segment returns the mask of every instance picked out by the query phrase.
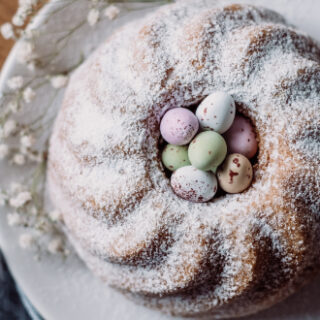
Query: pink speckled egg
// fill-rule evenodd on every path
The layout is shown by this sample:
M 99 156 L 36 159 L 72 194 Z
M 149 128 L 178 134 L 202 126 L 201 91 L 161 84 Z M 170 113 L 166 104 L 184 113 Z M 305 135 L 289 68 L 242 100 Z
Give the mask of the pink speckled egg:
M 160 126 L 160 131 L 163 138 L 165 140 L 169 143 L 175 145 L 185 145 L 189 143 L 198 131 L 199 127 L 199 123 L 197 117 L 189 110 L 185 108 L 175 108 L 166 112 L 161 121 Z
M 196 168 L 192 166 L 186 166 L 178 169 L 172 174 L 171 179 L 171 186 L 174 192 L 180 197 L 186 200 L 193 202 L 206 202 L 213 198 L 216 193 L 218 187 L 217 183 L 217 179 L 213 173 L 203 171 Z
M 256 153 L 258 148 L 258 144 L 256 139 L 256 135 L 253 127 L 249 119 L 239 115 L 236 115 L 235 119 L 230 129 L 223 135 L 226 141 L 228 149 L 228 153 L 239 153 L 243 155 L 249 159 L 253 157 Z

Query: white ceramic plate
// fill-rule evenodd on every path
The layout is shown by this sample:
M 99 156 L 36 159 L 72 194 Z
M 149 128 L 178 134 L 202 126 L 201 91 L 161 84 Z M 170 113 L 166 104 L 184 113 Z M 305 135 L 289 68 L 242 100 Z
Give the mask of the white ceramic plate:
M 45 319 L 50 320 L 85 320 L 89 319 L 102 320 L 106 319 L 115 320 L 173 319 L 155 312 L 136 305 L 118 293 L 104 285 L 89 272 L 81 261 L 73 254 L 66 260 L 52 256 L 43 257 L 40 261 L 35 261 L 33 257 L 29 252 L 21 250 L 18 245 L 19 231 L 8 227 L 4 212 L 0 213 L 0 243 L 16 281 Z M 138 10 L 128 12 L 112 23 L 104 20 L 95 28 L 84 27 L 79 31 L 74 33 L 71 40 L 66 46 L 60 58 L 48 68 L 55 70 L 63 70 L 76 62 L 82 52 L 85 56 L 114 29 L 127 21 L 141 16 L 154 9 L 155 4 L 129 6 Z M 307 320 L 320 319 L 320 278 L 295 295 L 278 305 L 259 314 L 245 319 L 268 320 L 266 319 Z M 320 1 L 314 0 L 239 0 L 235 2 L 245 2 L 267 6 L 280 12 L 286 16 L 289 21 L 320 40 L 320 22 L 318 13 L 320 12 Z M 54 18 L 43 30 L 44 35 L 38 45 L 38 50 L 44 53 L 53 50 L 51 39 L 63 31 L 66 27 L 75 25 L 84 18 L 87 11 L 88 4 L 87 0 L 78 0 L 63 10 L 56 10 L 66 2 L 56 0 L 45 7 L 34 22 L 34 27 L 40 26 L 47 17 L 49 12 L 56 11 Z M 28 72 L 16 63 L 15 58 L 17 51 L 15 47 L 11 53 L 2 71 L 0 82 L 0 92 L 5 90 L 5 81 L 13 75 Z M 25 173 L 26 169 L 14 170 L 7 167 L 2 163 L 0 167 L 0 185 L 6 185 Z M 41 91 L 32 108 L 34 113 L 38 112 L 48 100 L 53 90 L 49 87 L 44 87 Z M 56 100 L 56 106 L 60 104 L 62 93 Z

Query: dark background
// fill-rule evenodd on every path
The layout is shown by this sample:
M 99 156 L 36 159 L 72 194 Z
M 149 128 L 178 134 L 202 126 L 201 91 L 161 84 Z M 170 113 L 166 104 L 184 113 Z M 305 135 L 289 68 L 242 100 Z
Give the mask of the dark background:
M 31 320 L 24 308 L 22 304 L 19 296 L 17 292 L 12 278 L 8 271 L 7 267 L 3 258 L 0 251 L 0 320 Z

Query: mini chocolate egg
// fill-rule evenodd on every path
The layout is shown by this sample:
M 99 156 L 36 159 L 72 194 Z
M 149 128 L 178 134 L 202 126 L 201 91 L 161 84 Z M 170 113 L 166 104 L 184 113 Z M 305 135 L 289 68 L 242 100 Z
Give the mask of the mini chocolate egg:
M 192 141 L 189 146 L 188 153 L 189 159 L 192 165 L 198 169 L 207 171 L 210 170 L 216 173 L 216 168 L 222 163 L 226 156 L 227 152 L 227 147 L 226 143 L 223 138 L 219 133 L 211 131 L 206 131 L 197 135 Z
M 253 171 L 252 166 L 249 160 L 244 156 L 240 154 L 237 153 L 228 155 L 222 166 L 218 169 L 217 176 L 219 183 L 220 187 L 225 191 L 229 193 L 239 193 L 243 191 L 249 187 L 252 181 L 253 175 Z
M 249 119 L 239 115 L 236 115 L 235 119 L 231 127 L 224 135 L 228 148 L 228 153 L 239 153 L 250 159 L 257 153 L 258 145 L 255 134 L 254 129 Z
M 169 144 L 167 144 L 162 153 L 162 161 L 164 165 L 168 170 L 173 171 L 174 171 L 181 167 L 190 165 L 191 164 L 188 157 L 188 147 L 186 146 L 177 146 Z
M 166 112 L 161 121 L 160 126 L 160 131 L 163 138 L 169 143 L 175 145 L 185 145 L 189 143 L 198 131 L 199 127 L 199 123 L 197 117 L 189 110 L 185 108 L 175 108 Z
M 216 193 L 218 187 L 217 184 L 217 180 L 214 174 L 200 170 L 192 166 L 186 166 L 176 170 L 171 177 L 171 185 L 173 190 L 177 195 L 186 200 L 194 202 L 206 202 L 213 198 Z
M 231 126 L 234 120 L 236 111 L 234 99 L 227 93 L 218 91 L 213 93 L 206 97 L 198 107 L 196 111 L 196 115 L 200 123 L 201 128 L 204 130 L 212 130 L 222 134 L 228 130 Z

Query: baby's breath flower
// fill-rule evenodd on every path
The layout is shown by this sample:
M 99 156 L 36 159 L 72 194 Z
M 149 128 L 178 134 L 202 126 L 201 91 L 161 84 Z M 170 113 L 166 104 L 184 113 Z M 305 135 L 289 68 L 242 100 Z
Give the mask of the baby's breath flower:
M 39 2 L 39 0 L 19 0 L 19 7 L 15 15 L 12 20 L 13 24 L 20 27 L 24 25 L 28 16 L 32 13 L 32 8 L 38 4 Z
M 104 14 L 108 19 L 113 20 L 118 16 L 120 12 L 119 8 L 114 5 L 111 5 L 109 6 L 105 9 Z
M 15 76 L 11 78 L 10 78 L 7 82 L 8 87 L 13 90 L 17 90 L 22 88 L 24 83 L 24 80 L 22 76 Z
M 57 210 L 54 210 L 50 212 L 49 211 L 49 216 L 51 219 L 51 220 L 55 222 L 62 221 L 62 214 L 59 210 L 55 209 Z
M 26 159 L 24 155 L 20 153 L 18 153 L 14 155 L 12 161 L 15 164 L 19 166 L 23 166 L 26 162 Z
M 7 106 L 8 110 L 9 110 L 13 113 L 16 113 L 18 111 L 19 105 L 18 101 L 17 100 L 13 100 L 9 102 Z
M 36 93 L 31 87 L 27 87 L 23 92 L 23 98 L 24 100 L 27 104 L 32 102 L 32 99 L 33 101 L 36 95 Z
M 15 14 L 15 15 L 12 20 L 12 23 L 16 26 L 23 26 L 25 17 L 20 14 Z
M 36 64 L 35 61 L 30 61 L 32 62 L 27 63 L 27 67 L 29 71 L 34 72 L 36 68 Z
M 58 89 L 62 88 L 66 86 L 68 82 L 68 77 L 64 75 L 56 75 L 51 77 L 50 82 L 53 88 Z
M 27 191 L 24 191 L 17 194 L 17 195 L 9 199 L 9 204 L 11 207 L 18 208 L 22 207 L 32 199 L 31 193 Z
M 37 56 L 35 52 L 35 48 L 34 44 L 30 41 L 22 41 L 19 45 L 16 58 L 19 63 L 23 64 L 27 64 L 31 62 L 37 58 Z
M 30 135 L 25 135 L 20 138 L 20 143 L 23 147 L 29 149 L 27 148 L 31 148 L 35 143 L 35 139 L 34 136 Z
M 34 243 L 35 240 L 33 235 L 29 233 L 23 233 L 25 234 L 21 234 L 19 238 L 19 244 L 22 249 L 30 249 Z
M 37 163 L 41 163 L 43 160 L 43 153 L 35 152 L 31 152 L 27 150 L 26 151 L 25 153 L 27 157 L 30 161 Z
M 8 145 L 4 144 L 0 144 L 0 159 L 3 159 L 7 157 L 9 153 L 9 149 Z
M 7 40 L 9 39 L 13 39 L 15 35 L 14 32 L 13 27 L 11 23 L 7 23 L 3 24 L 0 28 L 0 31 L 3 38 Z
M 15 120 L 9 119 L 10 120 L 6 121 L 3 127 L 3 133 L 4 137 L 8 137 L 15 133 L 17 129 L 17 124 Z
M 53 254 L 57 254 L 58 252 L 62 252 L 63 250 L 63 242 L 61 238 L 59 237 L 57 237 L 55 238 L 49 242 L 48 247 L 48 251 Z
M 99 14 L 99 10 L 95 8 L 92 9 L 91 8 L 87 16 L 87 20 L 89 25 L 92 26 L 96 25 L 97 21 L 98 23 L 100 12 Z
M 23 223 L 23 219 L 22 219 L 21 215 L 16 212 L 12 213 L 9 213 L 7 216 L 7 221 L 9 226 L 18 226 L 22 224 Z
M 29 8 L 25 6 L 20 6 L 17 11 L 12 20 L 13 25 L 20 27 L 24 25 L 26 21 L 28 14 L 28 12 Z
M 53 224 L 48 221 L 49 220 L 45 218 L 47 217 L 41 216 L 37 219 L 35 227 L 39 233 L 44 234 L 52 232 L 53 228 Z

